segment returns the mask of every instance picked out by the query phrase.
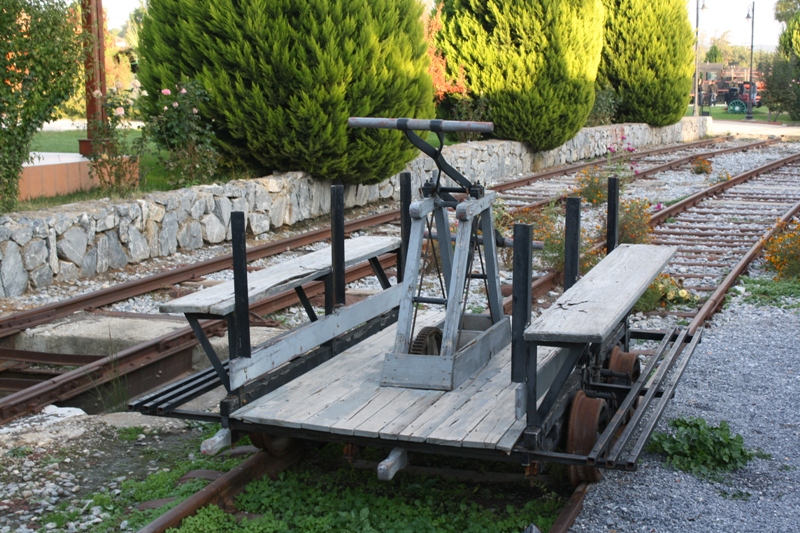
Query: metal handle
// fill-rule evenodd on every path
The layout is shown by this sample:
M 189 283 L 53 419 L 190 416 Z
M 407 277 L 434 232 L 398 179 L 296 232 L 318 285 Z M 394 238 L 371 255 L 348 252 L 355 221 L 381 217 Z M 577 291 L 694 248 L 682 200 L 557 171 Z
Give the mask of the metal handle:
M 490 122 L 459 121 L 443 120 L 434 120 L 399 118 L 352 117 L 348 119 L 348 126 L 355 128 L 364 128 L 387 129 L 427 131 L 442 132 L 464 132 L 489 133 L 493 131 L 494 125 Z

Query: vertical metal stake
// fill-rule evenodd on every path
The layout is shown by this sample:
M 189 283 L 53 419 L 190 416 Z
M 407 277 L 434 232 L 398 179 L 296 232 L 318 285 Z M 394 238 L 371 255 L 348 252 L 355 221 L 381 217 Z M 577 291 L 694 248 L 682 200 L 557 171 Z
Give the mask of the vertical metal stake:
M 575 284 L 578 278 L 579 268 L 580 240 L 580 215 L 581 197 L 567 197 L 566 213 L 565 244 L 564 291 L 568 290 L 571 286 Z
M 230 355 L 231 360 L 237 357 L 250 357 L 249 304 L 247 281 L 247 269 L 245 222 L 244 213 L 237 211 L 231 213 L 232 251 L 234 282 L 234 304 L 233 331 L 229 331 Z
M 333 299 L 334 307 L 344 306 L 345 300 L 345 270 L 344 265 L 345 261 L 344 228 L 345 224 L 344 211 L 344 185 L 333 185 L 331 188 L 331 242 L 333 289 Z
M 609 254 L 618 246 L 619 232 L 619 178 L 615 177 L 608 178 L 607 222 L 607 254 Z
M 527 375 L 527 346 L 524 340 L 524 332 L 530 321 L 531 314 L 532 254 L 532 226 L 524 224 L 514 224 L 514 231 L 512 301 L 512 347 L 511 380 L 516 383 L 524 383 Z
M 401 245 L 400 252 L 398 256 L 397 273 L 398 284 L 403 281 L 405 265 L 408 255 L 408 245 L 410 237 L 411 225 L 411 217 L 409 211 L 412 199 L 411 180 L 411 173 L 407 172 L 402 172 L 399 177 L 400 179 L 400 199 L 401 229 Z

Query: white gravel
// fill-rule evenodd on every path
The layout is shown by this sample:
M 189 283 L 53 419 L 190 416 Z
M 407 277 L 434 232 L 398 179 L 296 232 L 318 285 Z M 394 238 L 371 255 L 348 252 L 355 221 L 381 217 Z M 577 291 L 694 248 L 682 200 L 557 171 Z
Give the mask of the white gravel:
M 742 469 L 730 475 L 725 482 L 710 482 L 662 465 L 662 457 L 645 452 L 637 472 L 607 472 L 603 481 L 591 487 L 572 532 L 696 532 L 716 533 L 763 531 L 788 533 L 800 531 L 800 355 L 796 347 L 800 334 L 800 310 L 749 306 L 738 301 L 715 317 L 696 350 L 657 429 L 666 432 L 668 420 L 684 416 L 704 417 L 711 425 L 726 419 L 733 433 L 742 433 L 746 447 L 761 449 L 772 456 L 771 460 L 755 459 Z

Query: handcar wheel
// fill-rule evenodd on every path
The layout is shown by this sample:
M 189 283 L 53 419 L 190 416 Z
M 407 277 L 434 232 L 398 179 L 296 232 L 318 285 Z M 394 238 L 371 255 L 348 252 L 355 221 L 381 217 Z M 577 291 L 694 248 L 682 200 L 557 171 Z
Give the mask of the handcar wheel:
M 623 352 L 619 346 L 615 346 L 609 358 L 609 370 L 619 373 L 628 374 L 630 381 L 629 383 L 618 383 L 624 385 L 633 383 L 639 378 L 641 371 L 641 367 L 639 359 L 637 355 L 629 352 Z M 612 377 L 612 383 L 616 383 L 621 380 Z
M 271 456 L 278 457 L 285 455 L 289 450 L 293 443 L 293 438 L 282 436 L 278 436 L 262 433 L 250 433 L 250 439 L 253 445 L 260 449 L 267 451 Z
M 602 398 L 588 398 L 583 390 L 579 390 L 573 400 L 569 416 L 566 452 L 570 454 L 586 455 L 592 450 L 600 433 L 604 430 L 609 418 L 607 403 Z M 584 481 L 591 482 L 599 482 L 602 478 L 602 473 L 597 467 L 568 465 L 568 475 L 570 483 L 575 486 Z

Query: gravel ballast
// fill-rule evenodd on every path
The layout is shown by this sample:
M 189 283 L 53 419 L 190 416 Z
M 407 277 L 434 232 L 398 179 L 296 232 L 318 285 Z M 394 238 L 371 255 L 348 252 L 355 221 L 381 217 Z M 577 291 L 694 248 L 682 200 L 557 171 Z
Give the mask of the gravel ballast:
M 800 337 L 800 313 L 797 309 L 761 308 L 735 301 L 730 307 L 716 316 L 696 350 L 656 431 L 667 431 L 667 420 L 680 417 L 701 417 L 714 426 L 724 419 L 730 424 L 731 432 L 742 434 L 746 448 L 764 450 L 772 459 L 754 459 L 742 469 L 727 476 L 724 482 L 702 480 L 662 464 L 662 457 L 645 452 L 637 472 L 606 472 L 604 479 L 589 489 L 582 511 L 571 532 L 738 532 L 762 531 L 777 532 L 800 532 L 800 355 L 797 348 Z

